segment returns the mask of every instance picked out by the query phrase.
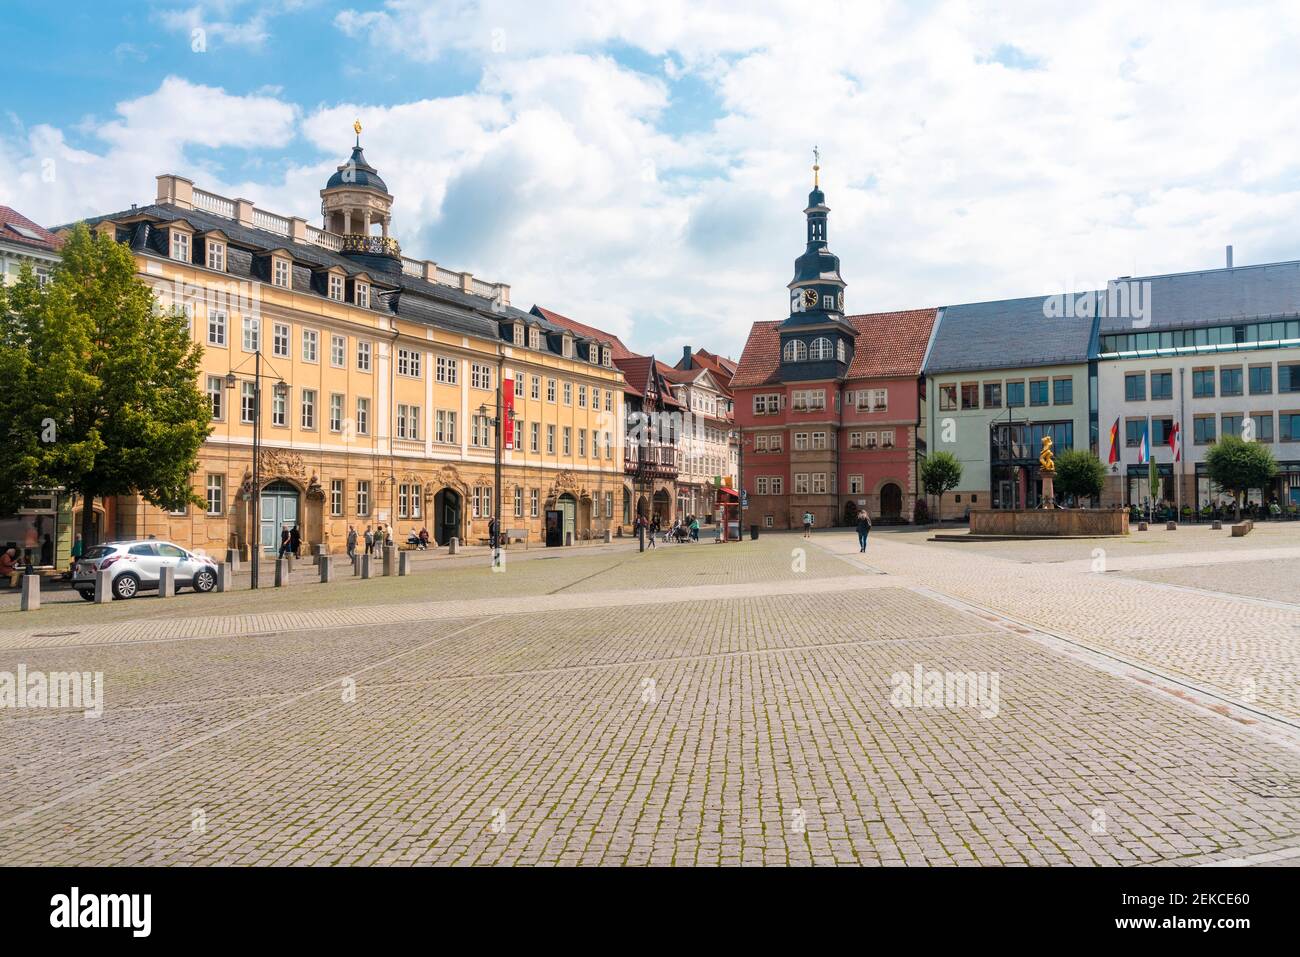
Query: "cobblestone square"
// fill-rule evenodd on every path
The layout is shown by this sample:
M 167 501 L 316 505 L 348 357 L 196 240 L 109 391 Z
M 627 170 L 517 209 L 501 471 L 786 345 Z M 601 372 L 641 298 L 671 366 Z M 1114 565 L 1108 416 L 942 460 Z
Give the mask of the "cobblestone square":
M 1196 528 L 1144 539 L 1002 544 L 931 542 L 919 531 L 875 531 L 865 555 L 849 530 L 767 535 L 735 545 L 674 545 L 639 554 L 634 543 L 511 554 L 502 573 L 480 556 L 422 562 L 408 578 L 318 584 L 304 573 L 285 588 L 92 605 L 54 603 L 33 614 L 0 609 L 0 673 L 103 672 L 103 715 L 39 707 L 0 710 L 0 860 L 13 864 L 1095 865 L 1190 864 L 1300 859 L 1300 613 L 1293 587 L 1300 542 L 1282 525 L 1238 542 Z

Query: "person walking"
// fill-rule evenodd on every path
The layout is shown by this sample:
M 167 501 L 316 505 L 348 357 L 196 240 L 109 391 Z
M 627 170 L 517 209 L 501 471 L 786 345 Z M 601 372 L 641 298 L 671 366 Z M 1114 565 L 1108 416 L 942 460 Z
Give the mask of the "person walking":
M 860 553 L 865 553 L 869 534 L 872 527 L 872 523 L 867 511 L 864 509 L 858 513 L 857 526 L 858 537 L 860 546 Z
M 692 542 L 699 542 L 700 526 L 698 517 L 692 516 L 690 522 L 690 538 Z
M 349 560 L 355 558 L 356 547 L 358 539 L 358 535 L 355 527 L 349 524 L 346 539 L 346 553 Z
M 498 520 L 496 516 L 492 516 L 489 520 L 488 526 L 489 536 L 489 547 L 495 551 L 498 547 L 499 525 Z
M 282 527 L 279 550 L 278 554 L 278 558 L 285 558 L 288 554 L 290 550 L 290 533 L 288 527 Z
M 803 515 L 803 536 L 805 539 L 810 538 L 814 522 L 814 517 L 811 511 L 806 511 Z
M 363 541 L 364 555 L 371 555 L 373 551 L 374 537 L 371 527 L 367 525 L 364 531 Z
M 292 527 L 289 535 L 290 549 L 292 554 L 295 559 L 300 557 L 301 539 L 301 534 L 297 525 Z

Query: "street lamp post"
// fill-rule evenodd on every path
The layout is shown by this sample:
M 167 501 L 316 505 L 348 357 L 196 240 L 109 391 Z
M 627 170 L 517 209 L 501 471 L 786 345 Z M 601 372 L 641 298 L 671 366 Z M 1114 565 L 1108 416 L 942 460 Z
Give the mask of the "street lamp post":
M 252 465 L 251 471 L 252 527 L 250 534 L 251 589 L 260 588 L 260 569 L 261 547 L 260 539 L 261 525 L 260 491 L 261 487 L 260 465 L 261 405 L 262 356 L 260 348 L 254 353 L 253 398 L 253 412 L 252 416 L 253 434 Z M 273 387 L 276 398 L 284 398 L 288 392 L 288 384 L 276 373 L 277 381 Z M 241 379 L 233 368 L 224 379 L 226 387 L 233 391 Z
M 482 403 L 477 411 L 480 418 L 485 419 L 492 427 L 495 433 L 494 448 L 495 455 L 494 466 L 494 509 L 493 516 L 497 523 L 497 532 L 493 545 L 493 561 L 494 567 L 499 561 L 501 530 L 502 486 L 503 430 L 501 426 L 503 415 L 502 377 L 498 375 L 496 393 L 496 415 L 488 418 L 488 405 Z M 507 415 L 512 424 L 517 417 L 512 408 Z

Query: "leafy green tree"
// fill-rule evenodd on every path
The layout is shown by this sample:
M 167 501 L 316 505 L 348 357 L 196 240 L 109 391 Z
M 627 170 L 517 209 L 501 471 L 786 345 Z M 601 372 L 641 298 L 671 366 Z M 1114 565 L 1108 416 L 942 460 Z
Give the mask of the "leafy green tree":
M 938 519 L 942 524 L 942 499 L 945 493 L 956 488 L 960 482 L 963 470 L 959 461 L 952 453 L 941 451 L 930 454 L 922 461 L 920 473 L 921 483 L 927 494 L 938 496 Z
M 14 474 L 24 485 L 61 486 L 83 499 L 82 537 L 86 543 L 93 541 L 93 501 L 99 497 L 138 494 L 151 504 L 171 510 L 202 503 L 189 487 L 200 447 L 210 431 L 210 406 L 197 384 L 203 349 L 192 341 L 183 312 L 160 310 L 149 286 L 137 277 L 133 256 L 126 247 L 79 224 L 62 247 L 62 260 L 45 286 L 23 277 L 8 297 L 6 309 L 0 311 L 0 364 L 18 376 L 18 397 L 2 409 L 16 414 L 5 422 L 18 451 Z
M 1106 474 L 1106 467 L 1095 454 L 1086 449 L 1069 449 L 1055 458 L 1056 470 L 1055 486 L 1057 491 L 1069 498 L 1074 498 L 1076 505 L 1080 499 L 1100 496 L 1103 490 Z
M 1259 443 L 1248 442 L 1234 435 L 1228 434 L 1220 437 L 1206 453 L 1205 460 L 1207 475 L 1213 483 L 1233 495 L 1239 515 L 1243 502 L 1243 497 L 1249 489 L 1267 487 L 1277 473 L 1277 465 L 1270 448 Z

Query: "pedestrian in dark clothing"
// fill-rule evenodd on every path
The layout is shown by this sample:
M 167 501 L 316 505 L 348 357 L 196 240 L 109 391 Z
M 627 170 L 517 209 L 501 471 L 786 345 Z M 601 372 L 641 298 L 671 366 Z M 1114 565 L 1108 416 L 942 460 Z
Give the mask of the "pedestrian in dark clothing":
M 346 540 L 346 550 L 348 558 L 352 559 L 355 555 L 358 538 L 357 532 L 353 526 L 349 525 Z
M 363 542 L 365 555 L 371 555 L 373 551 L 374 537 L 370 526 L 365 527 Z
M 301 539 L 301 534 L 299 528 L 295 525 L 290 532 L 289 538 L 290 542 L 290 548 L 292 555 L 296 558 L 300 557 Z
M 858 536 L 860 547 L 860 552 L 865 553 L 869 534 L 872 527 L 872 523 L 867 510 L 863 510 L 858 514 L 857 527 Z
M 488 530 L 489 528 L 489 545 L 494 551 L 497 547 L 498 541 L 499 527 L 497 518 L 494 516 L 489 521 Z
M 282 528 L 278 558 L 284 558 L 289 554 L 291 547 L 290 531 L 286 528 Z

